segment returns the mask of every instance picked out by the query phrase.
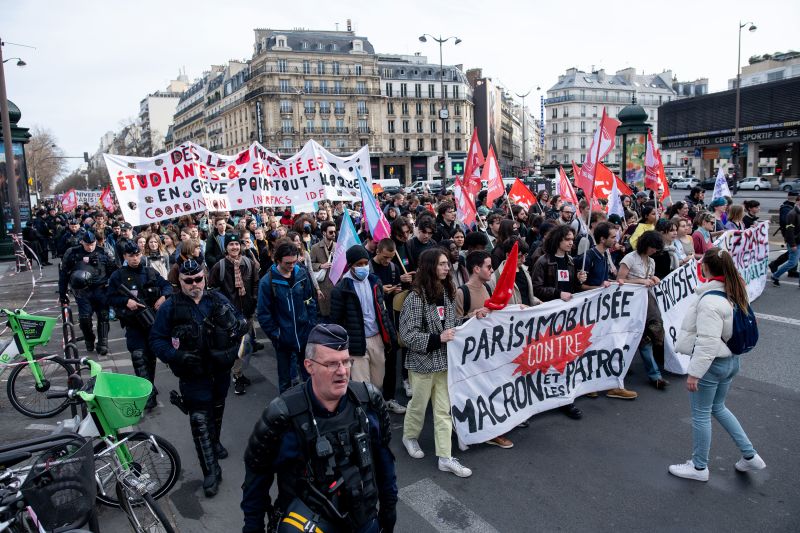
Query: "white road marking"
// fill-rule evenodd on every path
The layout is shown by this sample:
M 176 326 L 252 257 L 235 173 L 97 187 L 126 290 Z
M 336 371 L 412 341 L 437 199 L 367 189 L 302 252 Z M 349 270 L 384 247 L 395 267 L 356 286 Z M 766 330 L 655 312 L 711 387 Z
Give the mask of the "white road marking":
M 776 315 L 772 315 L 760 313 L 755 313 L 755 316 L 759 319 L 777 322 L 784 323 L 797 326 L 800 326 L 800 320 Z
M 399 498 L 429 523 L 438 531 L 444 533 L 499 533 L 498 530 L 485 521 L 428 477 L 405 487 L 399 489 Z M 447 518 L 452 516 L 452 520 Z

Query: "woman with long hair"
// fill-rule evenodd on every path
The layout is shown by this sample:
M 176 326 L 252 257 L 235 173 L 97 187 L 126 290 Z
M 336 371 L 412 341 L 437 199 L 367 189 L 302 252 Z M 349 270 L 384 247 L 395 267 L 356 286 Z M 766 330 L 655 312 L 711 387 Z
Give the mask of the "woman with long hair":
M 750 308 L 746 286 L 735 265 L 731 256 L 727 251 L 714 247 L 704 253 L 702 263 L 703 276 L 710 281 L 696 288 L 697 298 L 691 305 L 683 321 L 675 349 L 681 353 L 691 354 L 687 380 L 692 416 L 693 449 L 692 458 L 685 463 L 669 466 L 669 473 L 679 477 L 701 481 L 709 481 L 708 460 L 712 432 L 711 419 L 712 415 L 729 434 L 741 452 L 742 458 L 733 465 L 740 472 L 760 470 L 767 466 L 756 451 L 735 415 L 726 407 L 725 400 L 733 379 L 740 369 L 740 356 L 732 353 L 725 342 L 733 336 L 733 320 L 734 306 L 745 312 Z
M 738 203 L 729 207 L 727 217 L 727 221 L 724 227 L 727 230 L 741 230 L 745 229 L 743 221 L 745 213 L 744 207 Z
M 400 319 L 400 338 L 408 348 L 405 365 L 408 370 L 411 387 L 413 392 L 405 415 L 402 442 L 411 457 L 417 459 L 424 458 L 424 453 L 417 440 L 423 428 L 428 403 L 432 402 L 435 446 L 439 470 L 453 473 L 460 477 L 469 477 L 473 472 L 451 455 L 452 425 L 448 387 L 448 368 L 446 343 L 452 341 L 455 335 L 455 329 L 461 322 L 456 316 L 455 303 L 455 287 L 451 278 L 451 263 L 445 252 L 439 247 L 423 251 L 420 255 L 412 290 L 404 301 Z
M 164 247 L 158 234 L 152 233 L 146 239 L 145 251 L 146 265 L 154 268 L 160 275 L 166 279 L 169 270 L 171 266 L 170 257 Z
M 685 256 L 690 259 L 694 256 L 694 245 L 691 233 L 692 225 L 691 227 L 691 222 L 677 215 L 670 220 L 675 223 L 677 230 L 677 234 L 675 244 L 682 247 Z

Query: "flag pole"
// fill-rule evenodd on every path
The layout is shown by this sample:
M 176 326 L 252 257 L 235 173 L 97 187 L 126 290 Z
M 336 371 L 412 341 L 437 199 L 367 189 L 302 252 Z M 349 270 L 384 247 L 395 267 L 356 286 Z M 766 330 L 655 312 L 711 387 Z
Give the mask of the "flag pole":
M 598 160 L 599 156 L 600 145 L 602 141 L 602 132 L 603 120 L 606 116 L 606 112 L 604 107 L 600 124 L 598 126 L 598 133 L 596 151 L 594 162 L 592 180 L 592 184 L 589 201 L 587 207 L 586 226 L 588 234 L 590 224 L 591 208 L 595 185 L 596 185 L 596 175 L 599 162 Z M 585 265 L 587 256 L 584 252 L 581 271 L 585 271 Z

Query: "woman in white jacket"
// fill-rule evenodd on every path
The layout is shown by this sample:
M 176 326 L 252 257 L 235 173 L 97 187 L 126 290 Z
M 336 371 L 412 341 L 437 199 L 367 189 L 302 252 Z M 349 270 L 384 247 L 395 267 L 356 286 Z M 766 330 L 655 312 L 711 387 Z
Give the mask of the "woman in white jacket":
M 725 400 L 733 379 L 739 370 L 739 356 L 732 353 L 726 344 L 733 334 L 733 303 L 745 311 L 749 304 L 745 283 L 738 272 L 729 253 L 718 248 L 712 248 L 705 252 L 702 261 L 703 276 L 710 281 L 697 288 L 698 298 L 685 316 L 675 348 L 677 352 L 691 354 L 687 380 L 692 413 L 693 443 L 692 459 L 683 464 L 671 465 L 668 472 L 676 476 L 705 482 L 710 478 L 707 466 L 711 440 L 711 414 L 729 434 L 741 451 L 742 457 L 735 465 L 736 469 L 743 472 L 762 469 L 767 465 L 756 452 L 736 417 L 725 405 Z M 727 296 L 719 294 L 705 294 L 711 291 L 721 291 Z

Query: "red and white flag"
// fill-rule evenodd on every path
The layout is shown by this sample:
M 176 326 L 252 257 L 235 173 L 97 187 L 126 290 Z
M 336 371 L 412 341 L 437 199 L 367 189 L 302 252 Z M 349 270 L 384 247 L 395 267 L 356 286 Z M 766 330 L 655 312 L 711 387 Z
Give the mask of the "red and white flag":
M 537 202 L 537 200 L 528 187 L 523 184 L 519 179 L 516 179 L 509 192 L 509 201 L 513 204 L 519 205 L 525 207 L 526 210 L 529 210 L 531 206 Z
M 624 195 L 633 195 L 632 190 L 623 182 L 607 167 L 602 163 L 598 163 L 594 192 L 593 196 L 602 199 L 607 199 L 611 193 L 614 182 L 616 181 L 619 192 Z
M 660 185 L 663 190 L 660 199 L 661 202 L 666 205 L 672 205 L 671 192 L 669 188 L 669 184 L 665 173 L 660 151 L 656 149 L 656 156 L 658 160 L 659 164 L 659 172 L 658 176 Z
M 561 165 L 559 168 L 559 178 L 556 184 L 556 191 L 565 202 L 569 202 L 576 206 L 578 205 L 578 198 Z
M 478 138 L 477 127 L 474 130 L 466 160 L 463 180 L 466 190 L 472 195 L 473 201 L 481 189 L 481 168 L 484 164 L 485 160 Z
M 492 146 L 490 145 L 481 176 L 481 180 L 486 180 L 488 189 L 486 200 L 486 206 L 490 208 L 495 200 L 503 196 L 505 191 L 499 164 Z
M 99 201 L 103 208 L 109 213 L 113 213 L 115 209 L 114 202 L 110 189 L 110 187 L 106 187 L 100 197 Z
M 652 132 L 648 130 L 645 159 L 645 188 L 650 189 L 657 192 L 660 183 L 659 174 L 663 174 L 663 169 L 660 169 L 660 161 L 657 154 L 657 150 L 654 144 L 652 136 Z
M 582 166 L 580 175 L 575 178 L 575 185 L 582 188 L 586 192 L 591 194 L 596 168 L 596 163 L 600 162 L 613 149 L 615 142 L 616 129 L 621 123 L 612 117 L 607 116 L 605 108 L 604 108 L 601 120 L 599 126 L 595 132 L 593 140 L 588 150 L 585 162 Z
M 66 192 L 62 198 L 61 202 L 63 211 L 67 212 L 75 210 L 77 206 L 77 195 L 74 188 Z
M 460 221 L 462 221 L 465 225 L 470 226 L 476 221 L 477 212 L 475 204 L 469 193 L 467 192 L 463 181 L 459 177 L 455 177 L 454 195 L 456 203 L 457 215 Z

